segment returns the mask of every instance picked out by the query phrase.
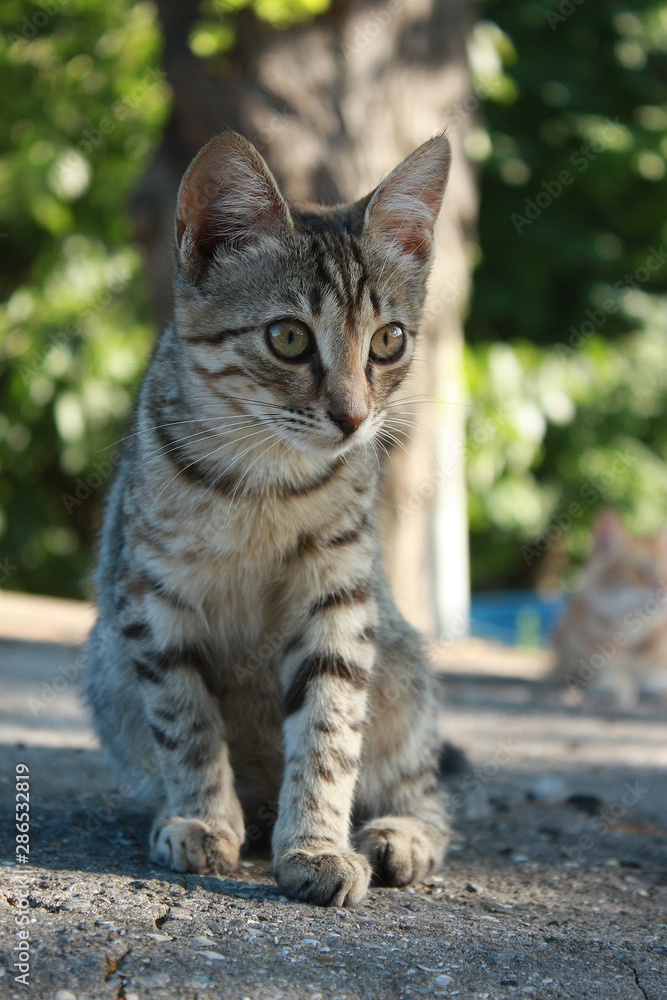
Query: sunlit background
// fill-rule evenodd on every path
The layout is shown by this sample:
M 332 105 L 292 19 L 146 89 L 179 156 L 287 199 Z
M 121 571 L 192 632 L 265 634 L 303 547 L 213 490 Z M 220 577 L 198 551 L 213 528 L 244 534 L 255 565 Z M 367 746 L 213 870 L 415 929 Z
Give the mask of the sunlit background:
M 656 532 L 667 519 L 667 78 L 667 4 L 540 3 L 483 1 L 467 44 L 473 95 L 459 113 L 471 116 L 464 151 L 475 165 L 481 201 L 473 261 L 473 290 L 466 321 L 467 468 L 472 582 L 475 591 L 558 587 L 571 584 L 590 544 L 590 523 L 601 507 L 616 506 L 634 533 Z M 155 7 L 149 2 L 79 0 L 7 1 L 1 7 L 0 77 L 3 148 L 0 164 L 2 287 L 4 303 L 0 309 L 0 588 L 73 597 L 87 596 L 96 526 L 114 452 L 132 405 L 133 395 L 156 334 L 141 249 L 136 248 L 126 206 L 168 123 L 172 92 L 160 69 L 163 40 Z M 326 0 L 237 0 L 200 4 L 200 18 L 189 26 L 189 50 L 211 70 L 234 59 L 239 25 L 251 17 L 269 33 L 318 16 L 329 6 Z

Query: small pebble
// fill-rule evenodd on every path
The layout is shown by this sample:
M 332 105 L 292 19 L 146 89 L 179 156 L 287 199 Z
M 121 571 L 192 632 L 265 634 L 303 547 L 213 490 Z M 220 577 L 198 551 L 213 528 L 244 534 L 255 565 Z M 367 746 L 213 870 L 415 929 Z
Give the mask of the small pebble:
M 58 990 L 55 995 L 54 1000 L 77 1000 L 76 994 L 68 990 Z
M 549 805 L 556 805 L 563 804 L 566 800 L 568 796 L 568 790 L 564 781 L 559 777 L 552 775 L 542 775 L 534 784 L 531 791 L 534 799 L 539 802 Z
M 207 959 L 217 961 L 221 961 L 225 959 L 225 956 L 218 952 L 210 950 L 204 951 L 197 951 L 196 954 Z
M 450 985 L 453 981 L 452 977 L 446 974 L 441 974 L 435 977 L 435 983 L 439 985 Z
M 167 986 L 171 981 L 171 977 L 165 973 L 154 973 L 152 974 L 141 975 L 138 977 L 140 985 L 141 985 L 147 988 L 157 988 Z

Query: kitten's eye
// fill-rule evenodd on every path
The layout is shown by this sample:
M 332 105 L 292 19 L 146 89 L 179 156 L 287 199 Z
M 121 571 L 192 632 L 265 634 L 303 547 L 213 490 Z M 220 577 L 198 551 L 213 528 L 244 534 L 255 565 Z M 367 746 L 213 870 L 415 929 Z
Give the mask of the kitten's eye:
M 267 327 L 267 341 L 273 353 L 282 359 L 296 361 L 306 360 L 313 352 L 313 339 L 310 331 L 307 326 L 299 321 L 287 319 L 273 322 Z
M 387 324 L 374 333 L 370 345 L 370 357 L 377 362 L 387 362 L 395 360 L 399 357 L 403 350 L 405 342 L 405 333 L 398 324 Z

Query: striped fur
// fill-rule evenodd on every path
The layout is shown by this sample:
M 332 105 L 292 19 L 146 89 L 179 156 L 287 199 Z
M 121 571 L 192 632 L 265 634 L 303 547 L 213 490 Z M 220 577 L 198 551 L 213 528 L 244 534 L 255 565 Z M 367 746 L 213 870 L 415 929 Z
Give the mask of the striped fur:
M 581 586 L 572 596 L 554 631 L 553 640 L 556 656 L 552 677 L 574 691 L 584 688 L 596 696 L 614 700 L 625 706 L 632 706 L 641 696 L 667 703 L 667 528 L 654 537 L 634 537 L 625 530 L 620 516 L 613 509 L 606 509 L 599 516 L 593 527 L 593 549 L 584 569 Z
M 190 166 L 180 189 L 176 232 L 180 259 L 174 322 L 158 342 L 140 391 L 134 421 L 107 504 L 98 567 L 99 618 L 87 645 L 85 690 L 101 740 L 125 775 L 153 789 L 162 802 L 151 836 L 151 856 L 178 871 L 229 871 L 235 867 L 244 838 L 250 843 L 272 827 L 274 867 L 283 892 L 322 904 L 352 904 L 365 894 L 372 871 L 388 884 L 405 885 L 441 862 L 449 835 L 445 804 L 436 779 L 435 711 L 430 676 L 419 639 L 393 605 L 381 568 L 376 519 L 378 470 L 373 444 L 386 419 L 386 404 L 407 373 L 415 343 L 431 255 L 431 239 L 447 176 L 450 149 L 444 136 L 431 140 L 410 157 L 371 195 L 351 207 L 295 209 L 287 205 L 259 154 L 239 136 L 227 133 L 210 142 Z M 311 331 L 306 360 L 279 357 L 270 347 L 268 327 L 279 320 L 296 320 Z M 387 324 L 399 352 L 388 359 L 382 354 Z

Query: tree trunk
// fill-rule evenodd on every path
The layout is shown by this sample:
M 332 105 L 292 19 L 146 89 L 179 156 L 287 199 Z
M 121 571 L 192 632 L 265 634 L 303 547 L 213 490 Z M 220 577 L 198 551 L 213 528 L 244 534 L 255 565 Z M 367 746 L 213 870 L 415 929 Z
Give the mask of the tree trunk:
M 436 235 L 436 256 L 422 330 L 421 345 L 409 386 L 403 388 L 405 416 L 403 447 L 394 447 L 383 471 L 386 485 L 383 518 L 387 570 L 400 608 L 413 623 L 441 635 L 464 631 L 468 606 L 468 559 L 464 477 L 464 412 L 461 389 L 462 314 L 470 287 L 466 245 L 477 214 L 474 180 L 461 148 L 465 101 L 469 92 L 465 42 L 471 13 L 466 0 L 391 0 L 385 5 L 362 0 L 334 0 L 329 12 L 306 25 L 278 31 L 258 22 L 249 8 L 236 17 L 237 43 L 231 55 L 203 62 L 187 48 L 188 28 L 198 15 L 196 2 L 157 0 L 165 36 L 164 67 L 174 92 L 173 112 L 162 143 L 133 197 L 132 208 L 138 237 L 145 245 L 156 314 L 162 324 L 168 322 L 171 306 L 168 289 L 173 265 L 173 215 L 178 182 L 190 159 L 211 136 L 225 127 L 238 130 L 256 143 L 291 201 L 350 202 L 366 193 L 421 142 L 448 126 L 454 149 L 454 165 Z

